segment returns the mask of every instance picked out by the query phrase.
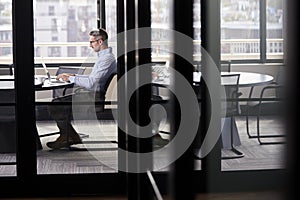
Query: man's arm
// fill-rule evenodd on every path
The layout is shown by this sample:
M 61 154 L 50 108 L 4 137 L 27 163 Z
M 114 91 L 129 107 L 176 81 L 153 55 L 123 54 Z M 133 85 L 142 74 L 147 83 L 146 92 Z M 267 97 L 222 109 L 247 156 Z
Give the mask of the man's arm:
M 57 75 L 56 80 L 63 79 L 61 80 L 66 81 L 70 82 L 70 77 L 75 77 L 75 74 L 72 74 L 65 73 Z

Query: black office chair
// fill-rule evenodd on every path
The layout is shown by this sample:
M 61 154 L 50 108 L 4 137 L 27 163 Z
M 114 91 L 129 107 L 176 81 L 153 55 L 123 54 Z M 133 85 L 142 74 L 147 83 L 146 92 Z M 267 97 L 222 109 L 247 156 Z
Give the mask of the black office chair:
M 226 75 L 221 75 L 221 81 L 227 82 L 226 79 L 234 79 L 236 84 L 232 85 L 224 85 L 225 89 L 226 99 L 222 102 L 222 106 L 224 114 L 224 117 L 230 117 L 230 149 L 235 155 L 226 156 L 222 156 L 222 159 L 231 159 L 244 157 L 244 154 L 240 151 L 235 148 L 234 143 L 233 127 L 234 125 L 235 116 L 239 115 L 240 109 L 238 99 L 241 94 L 239 91 L 239 83 L 240 75 L 238 74 L 230 74 Z M 226 107 L 226 110 L 223 109 Z
M 105 120 L 107 118 L 111 119 L 114 117 L 111 115 L 106 116 L 105 114 L 107 114 L 112 110 L 110 109 L 105 110 L 105 103 L 103 102 L 96 102 L 96 110 L 97 118 L 99 119 L 103 119 L 104 116 Z M 104 87 L 104 93 L 100 95 L 102 95 L 105 100 L 106 98 L 106 94 L 108 89 L 112 83 L 112 80 L 117 77 L 117 73 L 112 73 L 107 80 L 107 81 Z M 74 93 L 80 92 L 84 92 L 87 89 L 80 87 L 76 89 L 75 88 Z
M 250 101 L 244 106 L 242 110 L 246 115 L 246 128 L 247 134 L 249 138 L 257 138 L 259 143 L 263 145 L 264 144 L 282 144 L 286 142 L 282 140 L 270 140 L 270 138 L 282 138 L 287 135 L 281 133 L 267 134 L 268 133 L 262 134 L 261 119 L 264 116 L 274 117 L 276 116 L 281 117 L 283 113 L 284 100 L 284 76 L 283 69 L 280 69 L 278 73 L 275 81 L 264 87 L 262 89 L 259 96 L 259 101 Z M 249 123 L 251 115 L 256 118 L 256 133 L 250 133 Z M 255 87 L 251 87 L 249 94 L 249 99 L 252 99 L 253 93 Z M 274 98 L 270 100 L 266 100 L 266 98 Z M 270 96 L 270 92 L 274 94 L 273 96 Z
M 231 72 L 231 61 L 229 60 L 223 60 L 225 61 L 220 61 L 220 70 L 223 72 Z
M 225 72 L 231 72 L 231 61 L 229 60 L 222 60 L 224 61 L 220 61 L 220 66 L 219 64 L 220 71 Z M 194 69 L 195 72 L 201 72 L 201 65 L 202 65 L 201 61 L 193 61 Z
M 113 109 L 117 109 L 115 108 L 106 108 L 105 103 L 105 99 L 104 102 L 95 102 L 95 108 L 98 121 L 99 120 L 114 120 L 113 111 Z M 106 99 L 107 92 L 110 87 L 113 87 L 112 84 L 114 82 L 113 80 L 117 78 L 117 73 L 112 73 L 109 78 L 108 78 L 104 88 L 104 94 L 101 94 L 105 97 L 103 98 Z M 103 148 L 90 148 L 86 147 L 82 148 L 77 146 L 71 146 L 70 145 L 69 150 L 76 151 L 87 151 L 87 150 L 91 151 L 91 150 L 95 151 L 99 150 L 103 150 Z M 113 141 L 109 141 L 89 140 L 91 141 L 86 140 L 82 143 L 85 144 L 94 144 L 113 143 L 117 144 L 117 141 L 111 140 Z M 86 90 L 83 88 L 77 88 L 74 93 L 79 92 L 83 92 Z M 83 134 L 81 132 L 81 138 L 88 138 L 86 137 L 82 137 Z

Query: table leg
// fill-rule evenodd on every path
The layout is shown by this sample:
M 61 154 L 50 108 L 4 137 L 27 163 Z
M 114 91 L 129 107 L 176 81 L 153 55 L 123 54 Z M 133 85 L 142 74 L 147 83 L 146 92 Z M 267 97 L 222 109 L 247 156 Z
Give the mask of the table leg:
M 221 125 L 223 125 L 222 130 L 222 135 L 221 133 L 222 138 L 222 142 L 224 150 L 225 149 L 231 149 L 231 136 L 230 131 L 231 118 L 229 117 L 225 118 L 222 118 Z M 233 144 L 234 146 L 238 146 L 241 145 L 240 137 L 239 136 L 237 126 L 235 121 L 234 120 L 233 127 Z

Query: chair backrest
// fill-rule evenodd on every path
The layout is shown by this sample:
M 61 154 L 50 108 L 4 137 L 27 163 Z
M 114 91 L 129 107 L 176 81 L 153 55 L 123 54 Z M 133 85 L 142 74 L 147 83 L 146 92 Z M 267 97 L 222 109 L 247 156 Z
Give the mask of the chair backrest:
M 80 74 L 80 75 L 84 73 L 86 69 L 86 67 L 72 66 L 59 66 L 58 70 L 56 71 L 56 75 L 63 73 Z M 60 97 L 58 96 L 63 96 L 67 94 L 69 94 L 73 92 L 73 88 L 69 88 L 65 89 L 63 88 L 61 89 L 54 89 L 53 92 L 53 98 Z
M 220 61 L 220 71 L 225 72 L 230 72 L 231 70 L 231 61 L 229 60 L 225 60 L 227 61 Z
M 225 85 L 224 84 L 225 89 L 225 93 L 226 97 L 222 97 L 226 100 L 225 102 L 222 102 L 222 109 L 224 109 L 226 104 L 226 116 L 230 116 L 237 115 L 239 112 L 239 103 L 237 100 L 239 96 L 239 84 L 240 74 L 223 74 L 225 75 L 221 75 L 221 82 L 224 83 L 226 83 L 231 82 L 235 84 Z M 229 98 L 232 100 L 227 100 Z
M 0 121 L 2 121 L 13 120 L 15 116 L 15 106 L 11 105 L 12 106 L 6 106 L 0 105 Z M 14 89 L 12 90 L 0 90 L 0 103 L 11 103 L 15 102 L 15 91 Z
M 112 73 L 107 80 L 107 81 L 104 88 L 105 94 L 103 95 L 106 95 L 106 93 L 112 82 L 113 78 L 117 76 L 117 73 Z
M 13 75 L 13 65 L 10 65 L 6 66 L 2 66 L 4 67 L 0 66 L 0 75 Z
M 284 98 L 285 94 L 285 90 L 284 87 L 286 78 L 285 75 L 286 75 L 285 71 L 286 69 L 284 65 L 280 67 L 277 73 L 276 80 L 275 79 L 276 84 L 281 86 L 282 87 L 277 87 L 275 90 L 275 96 L 279 98 Z
M 106 95 L 106 101 L 117 101 L 117 92 L 118 91 L 114 90 L 117 83 L 117 75 L 116 73 L 112 75 L 107 82 L 106 92 L 105 97 Z M 117 105 L 113 104 L 111 105 L 107 104 L 106 106 L 105 104 L 105 108 L 117 108 Z

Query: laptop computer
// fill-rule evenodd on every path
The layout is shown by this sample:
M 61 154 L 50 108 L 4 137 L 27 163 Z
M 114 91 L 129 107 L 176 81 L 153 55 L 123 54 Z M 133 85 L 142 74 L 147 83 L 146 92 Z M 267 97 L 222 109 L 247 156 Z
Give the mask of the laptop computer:
M 49 83 L 64 83 L 66 82 L 62 80 L 58 80 L 55 78 L 51 78 L 51 76 L 47 68 L 45 63 L 43 62 L 42 61 L 42 65 L 44 69 L 46 74 L 49 81 Z

